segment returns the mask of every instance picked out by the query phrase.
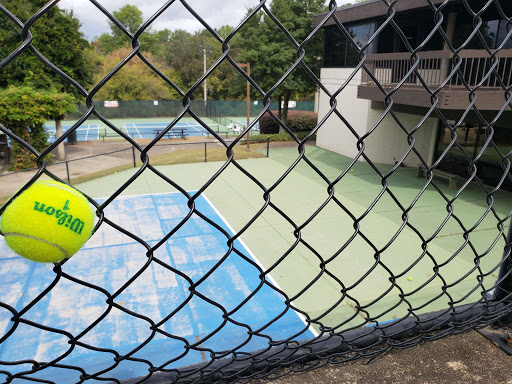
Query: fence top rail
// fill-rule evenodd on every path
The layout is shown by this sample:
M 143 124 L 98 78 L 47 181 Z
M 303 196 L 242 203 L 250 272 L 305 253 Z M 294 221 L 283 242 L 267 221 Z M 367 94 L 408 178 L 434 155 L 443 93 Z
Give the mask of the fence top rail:
M 87 159 L 121 152 L 131 150 L 134 148 L 131 146 L 117 150 L 78 158 L 70 159 L 49 164 L 46 166 L 51 166 L 62 165 L 68 163 Z M 211 144 L 213 143 L 218 144 L 218 142 L 212 141 L 196 141 L 192 142 L 168 143 L 159 143 L 154 146 L 164 146 L 187 145 L 192 145 Z M 0 177 L 3 177 L 25 172 L 28 172 L 37 170 L 40 168 L 35 167 L 2 174 L 0 174 Z M 255 143 L 265 142 L 270 138 L 264 139 L 256 139 L 250 138 L 248 142 Z M 235 140 L 225 140 L 225 143 L 230 144 Z M 246 142 L 247 140 L 245 137 L 240 140 Z

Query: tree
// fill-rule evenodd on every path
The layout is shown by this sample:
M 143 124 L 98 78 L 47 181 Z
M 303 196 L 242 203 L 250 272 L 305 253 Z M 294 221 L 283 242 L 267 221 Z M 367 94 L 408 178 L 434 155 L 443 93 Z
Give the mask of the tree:
M 131 41 L 127 35 L 112 21 L 108 21 L 111 32 L 110 34 L 104 33 L 98 39 L 98 44 L 102 53 L 107 54 L 124 47 L 131 47 Z M 143 13 L 135 5 L 125 5 L 117 11 L 112 12 L 114 16 L 130 33 L 134 34 L 143 25 Z M 151 27 L 148 27 L 139 38 L 141 45 L 141 49 L 145 52 L 149 52 L 156 55 L 161 49 L 161 43 L 169 39 L 171 32 L 166 29 L 160 31 L 154 32 Z
M 43 125 L 46 120 L 54 118 L 54 116 L 61 115 L 72 112 L 76 109 L 76 99 L 69 93 L 62 93 L 55 90 L 38 90 L 33 87 L 25 86 L 17 87 L 12 86 L 0 89 L 0 123 L 40 152 L 47 148 L 48 144 L 48 137 Z M 13 140 L 11 142 L 11 169 L 16 170 L 29 168 L 36 165 L 36 157 L 23 146 Z
M 32 45 L 56 66 L 84 87 L 88 87 L 93 82 L 88 64 L 87 53 L 90 49 L 89 43 L 84 39 L 82 34 L 79 30 L 80 22 L 74 17 L 72 12 L 64 11 L 54 6 L 38 20 L 30 29 L 33 36 Z M 63 80 L 34 55 L 27 50 L 5 68 L 0 74 L 0 87 L 4 88 L 10 85 L 29 85 L 36 88 L 45 89 L 54 89 L 60 92 L 70 93 L 76 97 L 80 96 L 78 90 Z M 5 58 L 22 43 L 21 29 L 1 12 L 0 14 L 0 42 L 0 57 Z M 25 22 L 42 7 L 46 4 L 46 0 L 36 0 L 28 2 L 23 2 L 15 0 L 6 0 L 1 3 L 21 21 Z M 57 127 L 61 127 L 61 122 L 64 117 L 63 113 L 50 117 L 55 120 Z M 58 149 L 60 158 L 65 157 L 63 144 Z M 57 113 L 59 109 L 51 109 Z M 60 129 L 58 136 L 62 133 Z
M 121 100 L 125 101 L 134 100 L 161 100 L 178 99 L 178 93 L 146 65 L 138 56 L 134 56 L 128 63 L 105 84 L 95 96 L 95 100 Z M 121 48 L 109 54 L 105 59 L 103 63 L 102 73 L 98 75 L 98 82 L 107 73 L 117 65 L 122 59 L 128 55 L 131 50 L 130 48 Z M 172 70 L 168 69 L 148 52 L 146 58 L 162 70 L 171 80 L 180 82 L 178 73 Z
M 207 67 L 211 66 L 216 59 L 222 55 L 222 44 L 206 30 L 202 30 L 192 34 L 183 30 L 176 30 L 171 33 L 168 41 L 164 43 L 162 51 L 164 52 L 163 59 L 167 65 L 180 74 L 181 82 L 177 84 L 183 89 L 186 90 L 194 85 L 204 73 L 204 54 L 203 50 L 206 50 Z M 207 88 L 209 96 L 215 99 L 221 99 L 228 98 L 231 92 L 230 87 L 233 76 L 233 69 L 228 63 L 222 63 L 217 69 L 208 76 L 207 83 Z M 231 32 L 232 28 L 228 26 L 222 26 L 218 32 L 220 36 L 227 36 Z M 202 99 L 202 91 L 197 91 L 197 97 Z
M 260 12 L 253 16 L 241 31 L 239 36 L 232 42 L 240 62 L 251 62 L 251 77 L 266 91 L 270 90 L 294 63 L 297 58 L 297 49 L 273 20 L 266 13 Z M 314 15 L 325 11 L 324 0 L 273 0 L 270 6 L 270 11 L 290 33 L 300 45 L 313 29 L 311 21 Z M 275 93 L 281 106 L 281 99 L 284 104 L 283 112 L 279 111 L 279 117 L 286 125 L 287 121 L 288 103 L 291 96 L 307 92 L 313 93 L 317 85 L 303 69 L 299 67 L 290 74 L 281 84 Z M 315 74 L 319 74 L 321 50 L 321 40 L 318 35 L 317 38 L 309 42 L 305 47 L 306 55 L 303 61 Z M 253 11 L 249 10 L 247 15 Z
M 79 31 L 80 23 L 74 16 L 72 12 L 64 11 L 54 6 L 30 28 L 33 38 L 32 45 L 61 70 L 85 87 L 91 84 L 92 78 L 88 68 L 85 53 L 89 48 L 89 43 L 83 38 L 83 34 Z M 70 86 L 35 56 L 27 50 L 3 70 L 0 74 L 0 87 L 15 84 L 29 84 L 35 87 L 47 89 L 53 87 L 60 91 L 70 92 L 78 96 L 78 93 L 74 87 Z M 0 42 L 0 57 L 4 58 L 17 48 L 23 41 L 21 34 L 21 29 L 2 13 L 0 13 Z M 46 0 L 36 0 L 28 2 L 22 2 L 15 0 L 6 0 L 1 3 L 23 22 L 27 21 L 30 17 L 46 4 Z

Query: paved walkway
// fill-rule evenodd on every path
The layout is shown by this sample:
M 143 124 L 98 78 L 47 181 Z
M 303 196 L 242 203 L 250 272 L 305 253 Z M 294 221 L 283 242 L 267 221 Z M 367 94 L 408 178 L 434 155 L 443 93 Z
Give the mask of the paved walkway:
M 106 140 L 105 142 L 99 141 L 93 141 L 81 142 L 71 145 L 66 144 L 66 160 L 68 161 L 67 168 L 65 162 L 57 160 L 55 156 L 52 163 L 48 168 L 53 173 L 62 179 L 67 181 L 68 173 L 71 180 L 87 175 L 116 168 L 129 168 L 133 166 L 134 156 L 137 152 L 134 153 L 130 144 L 122 140 Z M 35 170 L 13 173 L 8 170 L 8 165 L 2 162 L 0 165 L 0 201 L 4 201 L 11 196 L 17 191 L 36 174 Z M 151 149 L 151 155 L 153 156 L 176 151 L 195 148 L 202 144 L 193 145 L 194 140 L 188 139 L 184 141 L 180 140 L 167 140 L 163 139 L 160 143 L 171 143 L 176 145 L 162 145 L 156 146 Z M 137 140 L 141 146 L 147 145 L 151 140 Z M 211 141 L 203 137 L 200 142 Z
M 273 384 L 418 384 L 512 384 L 512 375 L 510 369 L 512 362 L 512 357 L 496 347 L 475 331 L 464 334 L 446 337 L 432 342 L 424 343 L 408 349 L 391 351 L 379 359 L 369 364 L 364 360 L 359 360 L 350 363 L 327 365 L 314 370 L 302 373 L 293 373 L 272 381 Z M 252 380 L 247 384 L 268 384 L 269 380 Z M 275 376 L 282 372 L 278 371 Z

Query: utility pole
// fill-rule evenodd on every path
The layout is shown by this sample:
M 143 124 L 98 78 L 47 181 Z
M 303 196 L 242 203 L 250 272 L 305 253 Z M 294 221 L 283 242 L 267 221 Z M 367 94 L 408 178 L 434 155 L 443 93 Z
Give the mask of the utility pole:
M 246 94 L 247 102 L 247 127 L 249 127 L 250 123 L 250 83 L 251 82 L 247 81 L 247 96 Z M 238 63 L 236 64 L 242 68 L 247 68 L 247 74 L 250 78 L 250 62 L 246 63 Z M 250 130 L 248 130 L 247 135 L 247 146 L 246 151 L 250 151 L 250 141 L 249 143 L 250 137 Z
M 206 112 L 207 102 L 207 80 L 205 77 L 204 82 L 204 100 L 205 110 Z M 203 48 L 204 64 L 204 74 L 206 74 L 207 67 L 206 66 L 206 55 L 207 51 L 206 48 Z

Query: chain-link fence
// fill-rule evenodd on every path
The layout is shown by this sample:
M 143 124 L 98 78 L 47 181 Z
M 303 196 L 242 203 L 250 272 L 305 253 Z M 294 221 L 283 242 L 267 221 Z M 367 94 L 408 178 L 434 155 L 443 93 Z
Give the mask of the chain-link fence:
M 130 144 L 142 164 L 135 171 L 111 182 L 97 182 L 98 192 L 88 200 L 97 208 L 97 230 L 84 250 L 88 264 L 76 264 L 80 254 L 44 270 L 9 256 L 0 260 L 5 278 L 0 295 L 0 377 L 6 382 L 115 382 L 140 383 L 233 381 L 255 377 L 270 377 L 364 357 L 373 359 L 394 348 L 402 348 L 495 323 L 510 313 L 511 198 L 501 187 L 512 180 L 510 168 L 510 128 L 494 129 L 511 112 L 510 71 L 500 60 L 510 46 L 512 27 L 510 4 L 500 1 L 440 0 L 408 1 L 373 0 L 341 9 L 331 0 L 326 13 L 317 15 L 310 33 L 298 42 L 266 0 L 259 2 L 226 38 L 222 38 L 185 0 L 180 2 L 222 46 L 222 54 L 190 90 L 181 89 L 142 54 L 139 38 L 175 1 L 168 1 L 133 34 L 96 0 L 89 1 L 131 40 L 133 51 L 89 91 L 41 54 L 30 31 L 59 1 L 51 1 L 24 23 L 0 3 L 0 10 L 19 37 L 20 45 L 0 62 L 1 71 L 27 57 L 36 58 L 84 97 L 87 107 L 75 125 L 42 152 L 1 124 L 0 131 L 38 158 L 38 170 L 19 192 L 44 175 L 60 180 L 44 159 L 88 118 L 94 116 Z M 167 128 L 144 147 L 113 124 L 93 97 L 135 55 L 183 98 Z M 295 136 L 272 110 L 276 90 L 299 71 L 321 90 L 319 122 L 304 140 L 294 140 L 292 157 L 286 150 L 273 162 L 257 168 L 258 159 L 246 162 L 235 159 L 234 148 L 267 111 L 291 137 Z M 261 95 L 262 110 L 234 141 L 228 141 L 209 128 L 189 97 L 220 65 L 231 67 Z M 261 17 L 261 11 L 296 52 L 294 60 L 269 89 L 264 89 L 230 57 L 230 41 L 253 20 Z M 225 150 L 225 159 L 214 168 L 160 168 L 151 163 L 151 149 L 185 116 L 192 116 Z M 317 76 L 304 59 L 311 40 L 325 30 L 324 67 L 342 67 L 345 78 L 329 71 Z M 121 196 L 143 179 L 151 177 L 148 183 L 178 193 L 174 195 Z M 496 176 L 489 182 L 479 172 L 485 152 L 491 150 Z M 456 175 L 441 166 L 444 158 L 455 153 L 464 173 Z M 474 76 L 470 74 L 468 51 L 477 41 L 485 65 L 473 60 Z M 317 144 L 336 146 L 340 155 L 306 146 L 311 136 L 318 133 Z M 408 11 L 421 12 L 428 28 L 419 33 L 411 28 L 419 20 L 403 14 Z M 454 13 L 468 27 L 466 35 L 455 44 L 456 32 Z M 474 124 L 478 124 L 478 148 L 467 150 Z M 437 49 L 442 55 L 429 57 L 421 52 Z M 22 285 L 19 275 L 40 285 Z M 194 179 L 194 187 L 183 184 L 185 175 Z M 365 111 L 351 105 L 365 99 Z M 392 121 L 394 131 L 387 131 L 385 122 Z M 156 230 L 152 224 L 159 220 L 164 224 Z M 216 196 L 214 207 L 207 197 Z M 390 56 L 379 61 L 377 54 Z M 142 216 L 148 209 L 154 216 Z
M 143 118 L 166 117 L 173 117 L 178 115 L 182 111 L 183 105 L 181 100 L 157 100 L 153 101 L 117 101 L 114 107 L 109 107 L 107 102 L 98 102 L 96 108 L 101 114 L 107 118 Z M 197 115 L 201 117 L 219 116 L 224 117 L 233 117 L 246 116 L 247 112 L 246 101 L 208 100 L 205 102 L 201 100 L 192 100 L 190 108 Z M 294 105 L 294 110 L 307 111 L 314 111 L 314 101 L 296 101 Z M 251 116 L 257 116 L 261 111 L 263 103 L 261 99 L 251 102 L 250 112 Z M 77 112 L 69 114 L 67 117 L 77 119 L 87 112 L 87 106 L 80 105 Z M 272 102 L 270 106 L 270 110 L 278 110 L 278 102 Z

